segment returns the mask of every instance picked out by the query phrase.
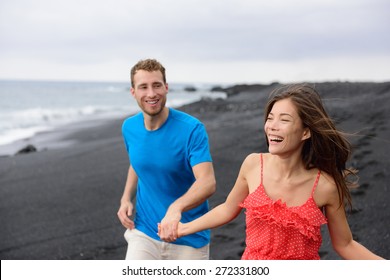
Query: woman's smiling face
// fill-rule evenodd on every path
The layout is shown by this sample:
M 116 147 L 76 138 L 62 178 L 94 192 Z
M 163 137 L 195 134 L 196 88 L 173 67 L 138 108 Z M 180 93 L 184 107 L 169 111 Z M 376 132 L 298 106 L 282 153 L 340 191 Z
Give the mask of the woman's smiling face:
M 304 128 L 301 118 L 300 118 L 296 107 L 290 98 L 285 98 L 274 103 L 273 107 L 267 117 L 264 127 L 269 146 L 269 152 L 273 154 L 281 154 L 293 152 L 302 148 L 304 141 L 310 137 L 310 131 L 308 128 Z

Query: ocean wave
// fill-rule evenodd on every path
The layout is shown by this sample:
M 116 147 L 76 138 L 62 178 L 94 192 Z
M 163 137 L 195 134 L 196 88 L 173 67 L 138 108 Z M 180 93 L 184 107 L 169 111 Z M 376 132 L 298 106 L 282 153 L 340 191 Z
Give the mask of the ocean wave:
M 4 145 L 19 140 L 31 137 L 37 133 L 50 130 L 61 125 L 67 124 L 75 122 L 98 118 L 103 118 L 116 117 L 127 114 L 129 110 L 129 106 L 118 107 L 106 106 L 92 106 L 90 105 L 78 108 L 55 108 L 51 109 L 38 107 L 21 110 L 0 113 L 0 118 L 3 120 L 0 125 L 0 145 Z
M 127 116 L 140 110 L 136 102 L 131 96 L 129 84 L 125 83 L 92 83 L 72 82 L 42 82 L 0 81 L 0 95 L 2 102 L 2 109 L 0 113 L 0 145 L 6 145 L 21 140 L 29 138 L 40 132 L 56 129 L 62 125 L 88 120 Z M 195 91 L 188 91 L 189 84 L 170 84 L 170 90 L 167 101 L 167 106 L 176 108 L 186 104 L 195 102 L 205 97 L 210 98 L 227 98 L 224 93 L 210 92 L 209 86 L 201 84 L 194 85 Z

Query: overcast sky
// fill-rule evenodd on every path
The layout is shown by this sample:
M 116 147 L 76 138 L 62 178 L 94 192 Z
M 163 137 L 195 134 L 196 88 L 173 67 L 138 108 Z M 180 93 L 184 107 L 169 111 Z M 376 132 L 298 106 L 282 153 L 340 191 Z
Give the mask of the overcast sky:
M 0 79 L 80 80 L 91 81 L 129 81 L 129 68 L 140 59 L 151 57 L 159 60 L 166 66 L 168 82 L 254 83 L 314 81 L 390 81 L 390 1 L 386 0 L 244 0 L 73 0 L 0 0 Z

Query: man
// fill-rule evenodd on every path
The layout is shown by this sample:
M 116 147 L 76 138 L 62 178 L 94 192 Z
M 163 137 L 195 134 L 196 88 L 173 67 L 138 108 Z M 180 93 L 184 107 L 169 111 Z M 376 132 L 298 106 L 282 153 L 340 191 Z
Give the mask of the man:
M 146 59 L 138 62 L 131 70 L 131 94 L 136 100 L 142 111 L 124 121 L 122 131 L 127 151 L 131 162 L 128 172 L 127 179 L 119 210 L 117 214 L 122 224 L 126 228 L 125 237 L 128 243 L 126 259 L 209 259 L 209 252 L 210 232 L 206 230 L 183 238 L 177 238 L 177 228 L 179 221 L 188 222 L 202 215 L 208 211 L 207 198 L 215 192 L 216 185 L 212 161 L 209 150 L 208 138 L 204 125 L 197 119 L 187 114 L 165 106 L 168 92 L 168 85 L 166 81 L 165 68 L 157 61 L 153 59 Z M 132 199 L 136 193 L 136 208 L 134 221 L 130 220 L 133 210 Z M 173 242 L 171 243 L 163 242 L 162 240 Z

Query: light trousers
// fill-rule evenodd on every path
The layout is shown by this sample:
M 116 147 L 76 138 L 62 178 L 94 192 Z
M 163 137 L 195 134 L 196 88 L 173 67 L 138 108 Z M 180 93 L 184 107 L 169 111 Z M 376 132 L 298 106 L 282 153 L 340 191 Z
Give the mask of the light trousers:
M 197 249 L 189 246 L 182 245 L 178 245 L 161 241 L 156 240 L 148 236 L 142 232 L 136 229 L 131 230 L 126 230 L 124 236 L 128 244 L 126 256 L 126 260 L 209 260 L 209 245 L 202 247 Z

